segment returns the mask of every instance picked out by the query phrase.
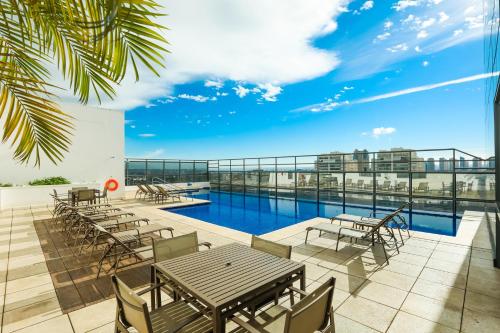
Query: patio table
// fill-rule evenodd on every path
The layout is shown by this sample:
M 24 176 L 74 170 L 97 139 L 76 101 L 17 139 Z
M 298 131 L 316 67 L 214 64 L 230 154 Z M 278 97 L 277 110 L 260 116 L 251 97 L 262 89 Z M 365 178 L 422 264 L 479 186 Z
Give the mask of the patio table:
M 271 255 L 242 244 L 232 243 L 207 251 L 203 251 L 156 263 L 152 265 L 152 282 L 157 283 L 160 279 L 168 281 L 177 293 L 192 303 L 200 303 L 213 318 L 213 332 L 218 333 L 225 332 L 225 326 L 226 320 L 236 313 L 245 309 L 257 296 L 270 295 L 284 290 L 294 282 L 300 279 L 300 288 L 305 291 L 305 264 Z M 152 292 L 152 299 L 157 298 L 154 303 L 161 304 L 161 294 L 157 292 L 156 297 Z

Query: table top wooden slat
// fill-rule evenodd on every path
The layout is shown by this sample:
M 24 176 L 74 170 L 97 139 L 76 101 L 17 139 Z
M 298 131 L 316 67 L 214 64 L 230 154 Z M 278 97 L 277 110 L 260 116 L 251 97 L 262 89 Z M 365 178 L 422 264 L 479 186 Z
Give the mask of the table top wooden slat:
M 181 287 L 192 294 L 209 307 L 216 308 L 232 302 L 265 287 L 270 283 L 288 277 L 297 272 L 305 270 L 304 264 L 271 255 L 267 253 L 253 249 L 243 244 L 234 243 L 215 248 L 211 250 L 199 252 L 154 264 L 156 269 Z

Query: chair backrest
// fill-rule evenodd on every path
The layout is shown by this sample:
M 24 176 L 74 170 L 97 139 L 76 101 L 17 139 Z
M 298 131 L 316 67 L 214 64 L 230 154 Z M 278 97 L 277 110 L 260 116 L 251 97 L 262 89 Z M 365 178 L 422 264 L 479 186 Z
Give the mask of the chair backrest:
M 117 277 L 113 274 L 112 279 L 112 285 L 117 301 L 117 310 L 120 321 L 126 326 L 132 326 L 140 333 L 151 333 L 153 332 L 150 318 L 146 302 Z
M 95 198 L 95 190 L 93 189 L 86 189 L 82 190 L 78 190 L 77 195 L 78 202 L 79 201 L 85 201 L 94 200 Z
M 291 258 L 291 254 L 292 248 L 291 246 L 281 244 L 260 238 L 252 234 L 251 247 L 260 251 L 265 252 L 269 254 L 284 258 L 289 259 Z
M 383 186 L 385 187 L 389 187 L 391 185 L 391 181 L 387 180 L 385 182 L 384 180 Z
M 155 186 L 158 190 L 159 192 L 165 196 L 167 196 L 170 194 L 165 190 L 166 189 L 158 185 L 155 185 Z
M 335 282 L 335 278 L 332 277 L 318 288 L 293 306 L 289 311 L 288 309 L 286 316 L 284 333 L 313 333 L 322 330 L 327 327 L 329 320 L 331 325 L 333 325 L 333 310 L 331 305 L 333 297 Z
M 418 190 L 426 190 L 428 186 L 428 182 L 420 182 L 418 188 Z
M 153 249 L 154 261 L 158 262 L 179 257 L 185 255 L 197 252 L 199 251 L 198 244 L 198 240 L 197 233 L 193 232 L 188 234 L 166 239 L 160 238 L 153 240 Z
M 143 185 L 147 190 L 149 193 L 155 194 L 156 192 L 153 188 L 148 185 L 149 184 L 144 183 Z
M 108 189 L 105 185 L 103 189 L 102 196 L 103 198 L 107 197 L 107 195 Z
M 145 187 L 140 184 L 137 184 L 138 187 L 142 192 L 147 193 L 148 193 L 148 191 Z

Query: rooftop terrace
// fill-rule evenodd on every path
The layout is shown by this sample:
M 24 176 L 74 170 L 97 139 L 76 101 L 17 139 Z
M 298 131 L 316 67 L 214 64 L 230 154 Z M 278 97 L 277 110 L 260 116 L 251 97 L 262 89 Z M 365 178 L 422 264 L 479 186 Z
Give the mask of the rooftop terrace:
M 333 304 L 335 310 L 336 332 L 491 332 L 500 329 L 500 272 L 492 266 L 492 253 L 488 230 L 487 216 L 482 212 L 464 211 L 456 237 L 410 231 L 411 236 L 400 249 L 400 253 L 390 250 L 390 264 L 386 264 L 380 247 L 371 249 L 365 245 L 341 241 L 338 252 L 334 251 L 336 243 L 334 237 L 312 235 L 308 244 L 304 244 L 305 228 L 320 221 L 316 218 L 263 235 L 264 238 L 293 246 L 292 260 L 306 263 L 307 291 L 314 289 L 333 275 L 336 279 Z M 103 293 L 85 274 L 79 273 L 69 265 L 70 260 L 62 260 L 62 266 L 54 265 L 54 254 L 47 250 L 50 246 L 40 233 L 40 226 L 52 217 L 48 206 L 25 209 L 5 210 L 0 212 L 0 245 L 2 256 L 0 260 L 0 288 L 2 315 L 2 332 L 113 332 L 116 307 L 115 299 Z M 211 242 L 215 247 L 234 242 L 249 244 L 251 235 L 158 209 L 159 205 L 133 199 L 114 200 L 112 204 L 149 218 L 152 222 L 173 227 L 175 236 L 197 231 L 200 239 Z M 130 275 L 139 288 L 148 278 L 148 271 L 139 269 L 132 273 L 128 270 L 118 271 L 118 276 Z M 59 253 L 59 258 L 63 259 L 71 253 Z M 61 277 L 68 272 L 66 280 Z

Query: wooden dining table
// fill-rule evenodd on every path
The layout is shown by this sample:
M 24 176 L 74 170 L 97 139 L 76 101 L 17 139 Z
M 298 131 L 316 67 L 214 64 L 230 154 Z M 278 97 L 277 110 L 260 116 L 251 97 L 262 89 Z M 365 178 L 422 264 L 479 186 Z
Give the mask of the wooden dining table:
M 152 265 L 152 283 L 166 281 L 174 290 L 177 294 L 196 305 L 202 311 L 212 317 L 213 323 L 213 332 L 218 333 L 225 332 L 226 320 L 238 312 L 242 312 L 258 298 L 266 298 L 284 290 L 296 281 L 300 280 L 300 289 L 305 290 L 305 264 L 282 258 L 260 251 L 239 243 L 232 243 L 206 251 L 202 251 L 156 263 Z M 154 304 L 161 304 L 161 293 L 152 292 L 152 299 Z

